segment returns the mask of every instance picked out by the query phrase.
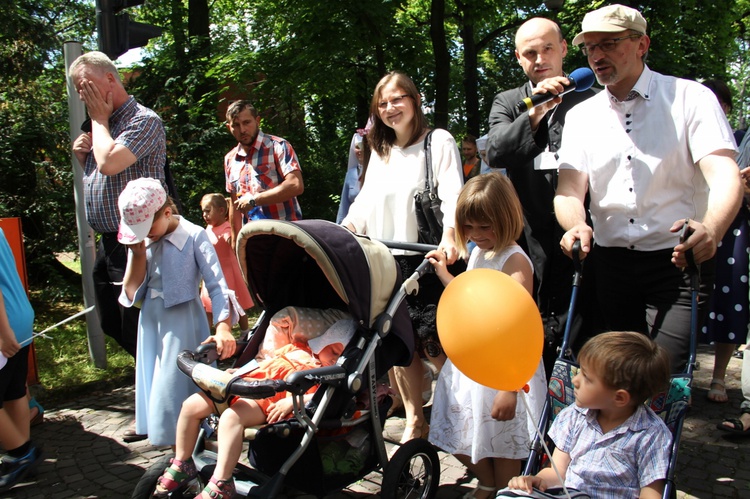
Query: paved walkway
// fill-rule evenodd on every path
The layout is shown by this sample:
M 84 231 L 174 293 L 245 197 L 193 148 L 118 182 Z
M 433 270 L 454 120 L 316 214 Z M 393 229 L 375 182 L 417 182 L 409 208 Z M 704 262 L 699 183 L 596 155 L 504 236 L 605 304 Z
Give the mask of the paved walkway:
M 33 498 L 128 498 L 143 472 L 157 459 L 168 453 L 169 449 L 152 447 L 147 441 L 127 445 L 119 439 L 133 417 L 133 386 L 72 400 L 57 407 L 48 407 L 44 424 L 32 429 L 33 438 L 44 446 L 45 460 L 32 481 L 17 486 L 2 496 L 20 499 Z M 750 498 L 750 439 L 727 439 L 714 426 L 725 416 L 739 414 L 741 361 L 733 358 L 730 363 L 727 381 L 730 398 L 729 404 L 708 403 L 705 396 L 714 358 L 708 348 L 702 347 L 699 353 L 701 368 L 696 374 L 692 408 L 687 418 L 681 443 L 678 465 L 678 498 Z M 476 483 L 457 483 L 464 474 L 464 469 L 452 456 L 441 453 L 442 471 L 438 499 L 458 498 Z M 335 497 L 374 498 L 379 488 L 380 475 L 372 474 Z M 396 440 L 403 429 L 403 419 L 391 418 L 386 425 L 386 432 Z

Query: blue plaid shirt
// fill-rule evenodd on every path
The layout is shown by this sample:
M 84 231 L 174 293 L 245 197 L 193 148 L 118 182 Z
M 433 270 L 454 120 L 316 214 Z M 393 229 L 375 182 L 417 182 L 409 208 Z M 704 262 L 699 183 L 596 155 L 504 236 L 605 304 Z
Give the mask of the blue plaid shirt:
M 563 410 L 554 421 L 549 433 L 557 448 L 570 455 L 571 461 L 565 476 L 565 487 L 578 489 L 597 499 L 627 499 L 639 497 L 640 489 L 667 476 L 672 435 L 666 425 L 650 408 L 640 404 L 632 416 L 616 428 L 604 434 L 597 421 L 598 411 L 572 405 Z
M 160 179 L 166 190 L 164 167 L 166 160 L 166 144 L 165 131 L 161 120 L 155 111 L 138 104 L 132 96 L 124 104 L 114 111 L 109 120 L 110 132 L 115 142 L 128 148 L 137 158 L 137 162 L 115 175 L 106 175 L 99 173 L 93 153 L 88 154 L 84 170 L 84 195 L 87 221 L 94 230 L 101 233 L 117 232 L 119 227 L 118 197 L 129 181 L 143 177 Z

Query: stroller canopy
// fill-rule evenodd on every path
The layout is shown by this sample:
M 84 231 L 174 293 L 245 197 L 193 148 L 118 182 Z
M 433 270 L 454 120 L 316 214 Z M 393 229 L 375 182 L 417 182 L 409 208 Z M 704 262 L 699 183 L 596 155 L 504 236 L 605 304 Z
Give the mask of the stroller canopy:
M 371 327 L 378 315 L 384 311 L 402 282 L 398 264 L 384 244 L 354 234 L 342 226 L 323 220 L 306 220 L 295 222 L 272 220 L 251 221 L 243 227 L 238 235 L 237 254 L 244 277 L 256 300 L 270 316 L 283 307 L 290 306 L 317 308 L 336 308 L 347 311 L 365 327 Z M 406 306 L 402 304 L 394 320 L 392 336 L 398 336 L 410 357 L 413 350 L 413 334 Z M 393 360 L 398 364 L 404 362 L 401 351 Z

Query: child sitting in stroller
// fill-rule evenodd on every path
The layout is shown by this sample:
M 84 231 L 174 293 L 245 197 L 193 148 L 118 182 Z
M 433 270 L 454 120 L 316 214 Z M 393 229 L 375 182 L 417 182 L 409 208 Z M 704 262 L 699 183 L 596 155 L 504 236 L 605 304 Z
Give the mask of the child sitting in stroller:
M 257 400 L 232 396 L 228 401 L 229 407 L 220 414 L 218 429 L 218 458 L 213 475 L 200 497 L 217 499 L 232 498 L 235 492 L 232 472 L 240 457 L 242 450 L 242 441 L 245 428 L 283 420 L 291 414 L 293 406 L 292 399 L 283 391 L 271 397 Z M 333 324 L 324 334 L 306 341 L 294 341 L 275 350 L 271 357 L 260 361 L 255 368 L 238 370 L 242 378 L 252 380 L 285 379 L 290 373 L 334 364 L 352 337 L 356 324 L 353 320 L 343 319 Z M 183 403 L 177 425 L 177 437 L 174 458 L 170 460 L 171 465 L 158 480 L 155 496 L 164 497 L 198 474 L 191 455 L 199 434 L 202 420 L 216 411 L 216 405 L 205 393 L 201 392 L 191 396 Z M 307 402 L 315 390 L 314 387 L 304 398 Z
M 551 459 L 564 479 L 565 487 L 579 490 L 593 497 L 632 498 L 661 498 L 668 469 L 672 436 L 665 423 L 643 402 L 667 386 L 670 374 L 669 357 L 665 350 L 643 334 L 632 332 L 611 332 L 601 334 L 588 341 L 579 353 L 580 370 L 573 379 L 576 403 L 561 411 L 550 428 L 549 435 L 556 446 Z M 547 467 L 534 476 L 519 476 L 511 479 L 507 489 L 500 491 L 496 497 L 519 497 L 508 489 L 519 489 L 531 494 L 532 487 L 542 491 L 562 485 L 552 467 Z

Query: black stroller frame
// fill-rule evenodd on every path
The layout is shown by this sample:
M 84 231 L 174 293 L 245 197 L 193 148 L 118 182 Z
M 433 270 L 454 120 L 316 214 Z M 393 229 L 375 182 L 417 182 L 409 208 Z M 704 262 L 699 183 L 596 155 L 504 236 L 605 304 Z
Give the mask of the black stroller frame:
M 284 380 L 248 381 L 205 365 L 214 362 L 218 356 L 213 345 L 179 354 L 178 364 L 181 370 L 198 382 L 218 389 L 222 396 L 216 403 L 224 403 L 232 395 L 260 399 L 285 391 L 293 395 L 293 418 L 260 428 L 250 446 L 251 467 L 239 463 L 233 473 L 237 497 L 269 498 L 278 496 L 285 485 L 319 497 L 339 490 L 374 471 L 383 470 L 381 497 L 435 497 L 439 483 L 440 464 L 437 452 L 425 439 L 414 439 L 399 447 L 389 460 L 382 434 L 384 422 L 381 418 L 390 406 L 390 397 L 378 404 L 377 381 L 392 365 L 404 365 L 411 360 L 414 347 L 410 318 L 404 302 L 406 295 L 418 292 L 418 279 L 433 269 L 427 260 L 402 283 L 399 269 L 386 244 L 355 235 L 339 225 L 319 220 L 293 222 L 262 220 L 245 224 L 238 237 L 237 252 L 241 267 L 255 300 L 264 309 L 235 365 L 240 366 L 255 357 L 273 313 L 285 307 L 336 308 L 349 312 L 359 325 L 336 365 L 294 372 Z M 324 476 L 319 446 L 325 444 L 323 433 L 345 432 L 354 428 L 366 429 L 371 443 L 358 473 Z M 173 491 L 169 497 L 196 497 L 211 476 L 218 456 L 207 444 L 210 431 L 204 424 L 192 455 L 199 473 L 197 478 Z M 136 487 L 132 497 L 143 498 L 152 496 L 158 478 L 170 463 L 167 455 L 147 471 Z M 365 391 L 370 408 L 356 416 L 354 402 Z M 321 385 L 305 408 L 303 396 L 314 385 Z M 413 251 L 424 252 L 426 245 L 414 245 Z M 410 245 L 393 243 L 408 250 Z
M 656 395 L 646 402 L 666 423 L 672 434 L 669 465 L 662 499 L 674 499 L 676 495 L 675 472 L 680 439 L 685 416 L 689 403 L 692 381 L 696 363 L 698 324 L 698 299 L 700 287 L 700 266 L 696 264 L 693 258 L 692 250 L 688 250 L 686 256 L 688 263 L 685 272 L 690 276 L 691 308 L 689 357 L 683 373 L 672 374 L 669 388 L 666 392 Z M 576 241 L 572 249 L 572 256 L 574 264 L 573 287 L 562 343 L 550 381 L 549 390 L 538 426 L 539 433 L 534 437 L 529 456 L 523 470 L 523 475 L 533 475 L 541 468 L 544 449 L 539 434 L 546 436 L 547 431 L 557 411 L 574 401 L 572 389 L 568 394 L 567 383 L 563 382 L 553 391 L 553 383 L 563 378 L 572 379 L 572 371 L 578 368 L 569 344 L 570 340 L 571 324 L 578 297 L 578 290 L 581 284 L 583 262 L 580 258 L 580 241 Z M 564 496 L 562 489 L 555 489 L 546 494 L 535 492 L 534 497 L 559 497 Z M 685 241 L 690 233 L 687 219 L 681 235 L 681 242 Z M 589 497 L 579 492 L 571 492 L 572 497 L 583 498 Z M 513 497 L 512 492 L 502 497 Z M 520 493 L 518 497 L 529 497 Z M 556 378 L 557 373 L 563 373 L 560 377 Z

